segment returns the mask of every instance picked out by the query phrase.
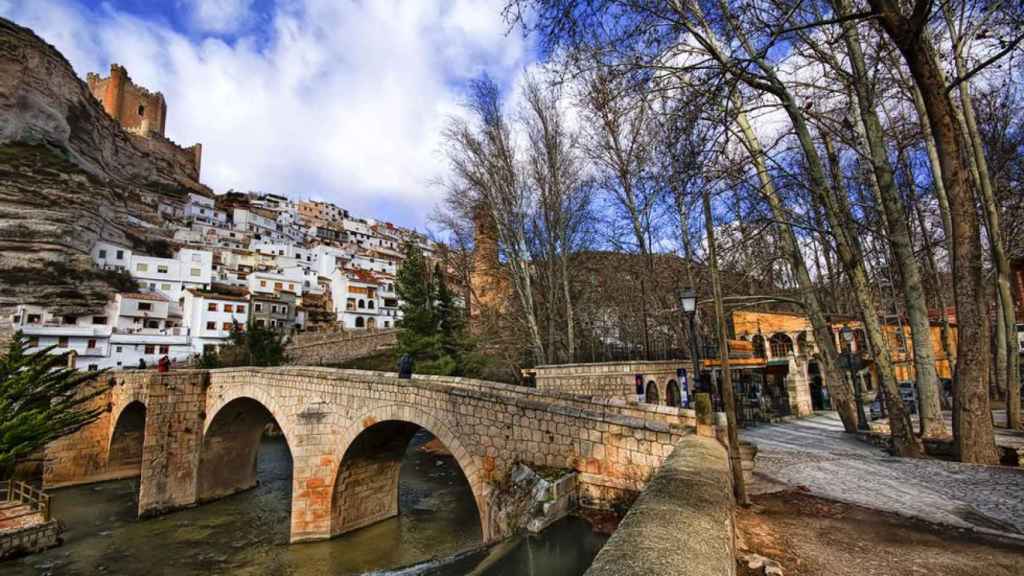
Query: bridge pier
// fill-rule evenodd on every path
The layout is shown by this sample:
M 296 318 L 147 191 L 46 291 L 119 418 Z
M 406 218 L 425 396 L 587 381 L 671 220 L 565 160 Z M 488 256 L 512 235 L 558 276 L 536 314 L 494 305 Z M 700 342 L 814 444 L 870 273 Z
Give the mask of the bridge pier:
M 206 388 L 209 382 L 209 373 L 204 371 L 180 371 L 164 374 L 152 374 L 147 384 L 148 404 L 142 458 L 139 501 L 139 517 L 147 517 L 194 505 L 197 501 L 197 475 L 199 464 L 200 447 L 202 443 Z

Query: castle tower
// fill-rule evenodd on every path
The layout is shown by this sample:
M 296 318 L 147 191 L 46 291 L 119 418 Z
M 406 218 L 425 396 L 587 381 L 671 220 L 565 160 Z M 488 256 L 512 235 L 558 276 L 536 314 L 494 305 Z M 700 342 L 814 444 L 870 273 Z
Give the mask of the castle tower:
M 493 217 L 484 207 L 479 206 L 474 213 L 474 242 L 473 265 L 470 281 L 472 300 L 470 308 L 470 318 L 478 318 L 484 310 L 499 311 L 503 310 L 508 297 L 510 296 L 507 283 L 503 277 L 499 257 L 498 234 L 497 225 Z
M 104 78 L 94 73 L 87 74 L 87 83 L 91 92 L 102 104 L 108 115 L 119 122 L 127 130 L 145 136 L 154 133 L 164 136 L 167 109 L 165 100 L 161 92 L 151 92 L 145 88 L 134 84 L 131 80 L 125 68 L 116 63 L 110 66 L 110 75 Z

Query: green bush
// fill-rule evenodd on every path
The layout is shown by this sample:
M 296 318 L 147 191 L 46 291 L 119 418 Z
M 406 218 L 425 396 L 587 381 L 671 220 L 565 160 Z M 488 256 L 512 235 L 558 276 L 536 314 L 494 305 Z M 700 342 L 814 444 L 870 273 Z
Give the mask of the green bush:
M 695 396 L 695 409 L 697 420 L 700 423 L 710 425 L 714 423 L 712 406 L 710 396 L 708 393 L 697 393 Z

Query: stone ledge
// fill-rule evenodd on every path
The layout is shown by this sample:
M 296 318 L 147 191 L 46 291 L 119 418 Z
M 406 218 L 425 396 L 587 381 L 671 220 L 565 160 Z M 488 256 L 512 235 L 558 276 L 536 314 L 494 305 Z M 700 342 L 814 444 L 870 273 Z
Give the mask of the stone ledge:
M 734 576 L 736 572 L 734 529 L 733 500 L 727 455 L 723 446 L 715 440 L 691 435 L 683 438 L 656 473 L 609 540 L 602 549 L 584 576 Z

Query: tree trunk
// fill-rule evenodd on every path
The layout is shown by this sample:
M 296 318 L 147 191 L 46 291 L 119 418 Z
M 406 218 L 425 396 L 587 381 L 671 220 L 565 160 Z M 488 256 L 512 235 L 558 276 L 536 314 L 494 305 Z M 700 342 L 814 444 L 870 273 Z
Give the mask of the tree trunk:
M 702 192 L 702 200 L 708 245 L 710 274 L 712 283 L 715 311 L 717 319 L 717 329 L 720 360 L 723 378 L 722 387 L 722 395 L 725 406 L 727 422 L 728 449 L 730 458 L 734 492 L 737 502 L 744 507 L 750 504 L 743 475 L 738 439 L 734 391 L 729 363 L 728 338 L 721 285 L 718 271 L 717 252 L 709 190 L 706 186 Z
M 899 263 L 902 278 L 904 302 L 911 331 L 915 377 L 920 398 L 920 430 L 923 437 L 941 437 L 947 433 L 939 401 L 939 387 L 924 288 L 914 250 L 909 226 L 905 217 L 906 210 L 897 190 L 884 141 L 883 128 L 875 109 L 875 99 L 868 74 L 855 23 L 846 20 L 843 24 L 845 42 L 853 73 L 852 85 L 856 96 L 863 133 L 874 178 L 876 201 L 883 210 L 884 219 L 893 251 Z M 834 0 L 839 14 L 844 17 L 850 13 L 848 0 Z
M 789 262 L 800 291 L 800 295 L 812 326 L 815 342 L 819 351 L 821 368 L 833 402 L 846 431 L 852 433 L 857 431 L 857 415 L 852 387 L 839 369 L 837 360 L 838 356 L 832 331 L 826 319 L 794 232 L 769 174 L 763 149 L 738 99 L 734 98 L 734 107 L 738 111 L 736 119 L 744 144 L 750 155 L 760 183 L 760 191 L 770 206 L 778 228 L 783 250 Z
M 962 136 L 957 125 L 953 104 L 946 92 L 946 84 L 939 64 L 932 57 L 930 42 L 920 29 L 923 23 L 912 22 L 901 14 L 897 5 L 891 0 L 869 0 L 881 26 L 894 42 L 906 61 L 912 77 L 920 91 L 935 142 L 944 188 L 950 201 L 952 260 L 959 335 L 956 379 L 956 440 L 960 458 L 963 462 L 996 464 L 999 460 L 994 441 L 992 419 L 988 393 L 988 372 L 987 368 L 989 332 L 983 303 L 982 274 L 983 266 L 976 210 L 963 163 Z
M 981 135 L 978 128 L 969 83 L 965 81 L 958 85 L 961 106 L 959 118 L 970 149 L 971 171 L 981 195 L 980 199 L 992 257 L 997 272 L 996 285 L 999 302 L 997 312 L 1001 314 L 1001 332 L 996 335 L 997 346 L 1006 351 L 1002 363 L 996 367 L 996 373 L 1002 375 L 1002 384 L 1006 385 L 1008 394 L 1006 398 L 1008 422 L 1010 429 L 1021 428 L 1020 381 L 1020 357 L 1018 353 L 1014 303 L 1011 288 L 1012 273 L 1003 238 L 998 205 L 994 193 Z M 953 50 L 955 67 L 959 77 L 964 77 L 968 71 L 963 55 L 963 47 L 958 38 Z M 957 38 L 953 17 L 948 6 L 943 4 L 943 11 L 951 37 Z

